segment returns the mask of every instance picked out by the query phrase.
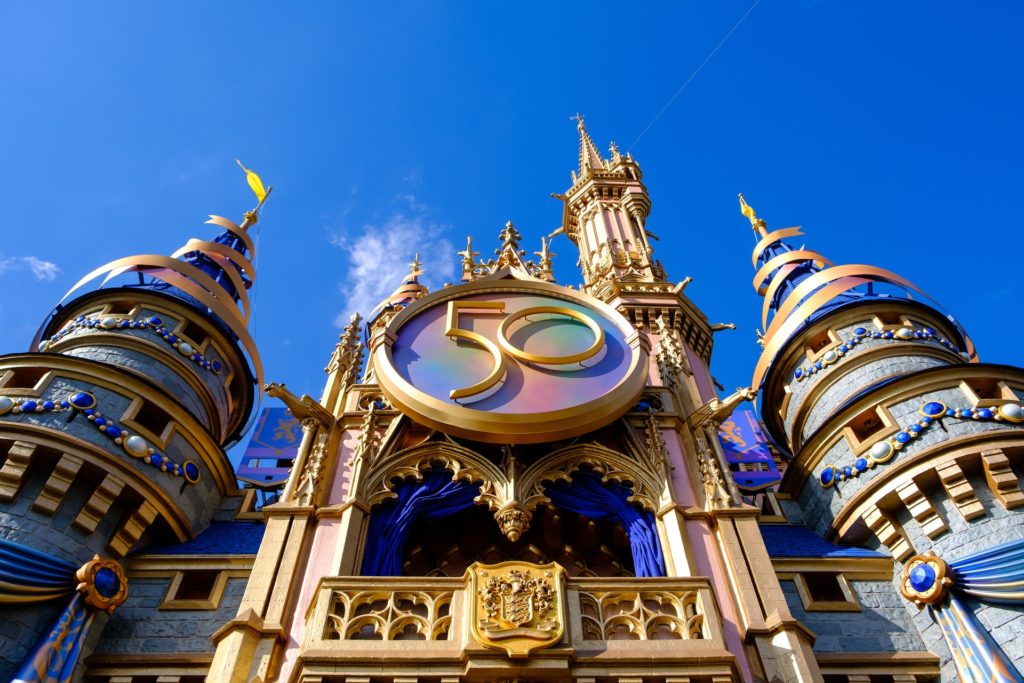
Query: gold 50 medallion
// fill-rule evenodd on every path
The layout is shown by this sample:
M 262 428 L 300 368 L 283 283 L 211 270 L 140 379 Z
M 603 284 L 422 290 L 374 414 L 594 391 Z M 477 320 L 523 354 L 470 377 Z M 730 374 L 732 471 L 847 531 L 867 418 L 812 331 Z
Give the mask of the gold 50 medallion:
M 572 290 L 539 281 L 483 280 L 433 293 L 404 309 L 370 342 L 379 384 L 389 400 L 419 421 L 447 433 L 493 443 L 533 443 L 572 437 L 599 428 L 620 416 L 634 404 L 644 387 L 648 358 L 640 335 L 622 316 L 608 306 Z

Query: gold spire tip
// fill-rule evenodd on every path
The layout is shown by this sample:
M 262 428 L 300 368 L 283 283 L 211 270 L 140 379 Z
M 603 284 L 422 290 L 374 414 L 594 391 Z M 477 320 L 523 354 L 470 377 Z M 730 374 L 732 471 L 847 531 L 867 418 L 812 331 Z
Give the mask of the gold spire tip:
M 738 195 L 741 212 L 750 221 L 752 229 L 759 232 L 763 232 L 766 228 L 766 222 L 757 216 L 755 209 L 747 203 L 743 194 L 741 193 Z
M 413 260 L 410 264 L 410 274 L 416 276 L 417 276 L 423 273 L 422 268 L 422 264 L 419 257 L 419 253 L 416 252 Z

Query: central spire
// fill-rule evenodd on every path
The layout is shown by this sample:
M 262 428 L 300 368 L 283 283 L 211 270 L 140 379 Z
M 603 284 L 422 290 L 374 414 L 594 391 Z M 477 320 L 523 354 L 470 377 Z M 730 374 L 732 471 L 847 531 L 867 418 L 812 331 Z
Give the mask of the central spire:
M 613 281 L 632 281 L 655 282 L 664 281 L 665 275 L 660 264 L 654 259 L 650 239 L 657 239 L 644 227 L 650 211 L 650 200 L 643 184 L 640 167 L 630 155 L 622 155 L 615 144 L 611 143 L 611 160 L 603 158 L 588 132 L 582 115 L 577 114 L 569 119 L 576 121 L 579 138 L 579 172 L 572 171 L 572 185 L 566 193 L 552 195 L 564 202 L 562 225 L 551 236 L 564 233 L 580 250 L 580 266 L 586 288 L 595 287 L 608 292 L 607 283 Z
M 583 115 L 577 113 L 572 119 L 577 121 L 577 126 L 580 138 L 579 163 L 579 173 L 584 176 L 590 169 L 599 169 L 603 170 L 607 168 L 607 163 L 601 156 L 596 146 L 590 137 L 585 125 Z

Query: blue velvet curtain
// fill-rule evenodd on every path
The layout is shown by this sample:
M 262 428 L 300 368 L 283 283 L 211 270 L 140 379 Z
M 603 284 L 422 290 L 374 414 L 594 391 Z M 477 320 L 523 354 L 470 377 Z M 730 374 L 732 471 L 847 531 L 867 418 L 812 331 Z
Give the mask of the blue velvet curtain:
M 446 517 L 466 509 L 473 505 L 474 498 L 479 495 L 479 484 L 473 484 L 463 481 L 452 481 L 451 472 L 436 469 L 424 474 L 422 482 L 407 480 L 398 485 L 395 490 L 397 497 L 393 504 L 387 503 L 373 510 L 367 535 L 362 574 L 369 576 L 401 576 L 403 559 L 409 532 L 414 522 L 421 517 L 432 519 Z
M 5 539 L 0 539 L 0 604 L 19 603 L 35 603 L 67 595 L 75 588 L 75 566 L 65 561 L 40 552 L 30 547 Z
M 13 679 L 11 683 L 65 683 L 71 681 L 85 636 L 94 616 L 93 610 L 87 607 L 81 594 L 75 591 L 77 585 L 76 570 L 73 564 L 12 541 L 0 539 L 0 605 L 38 603 L 74 593 L 69 603 L 30 653 Z
M 979 552 L 949 563 L 952 582 L 947 600 L 929 607 L 953 655 L 955 665 L 964 683 L 986 682 L 1007 683 L 1023 683 L 1024 679 L 986 629 L 977 620 L 968 604 L 961 600 L 962 595 L 986 602 L 1019 605 L 1024 603 L 1024 538 Z
M 556 507 L 582 515 L 597 521 L 609 521 L 621 523 L 628 534 L 633 556 L 635 574 L 639 577 L 656 577 L 665 576 L 665 565 L 653 515 L 626 501 L 632 494 L 632 490 L 627 486 L 614 482 L 602 483 L 600 476 L 592 472 L 580 470 L 573 474 L 571 483 L 559 482 L 547 487 L 545 492 Z

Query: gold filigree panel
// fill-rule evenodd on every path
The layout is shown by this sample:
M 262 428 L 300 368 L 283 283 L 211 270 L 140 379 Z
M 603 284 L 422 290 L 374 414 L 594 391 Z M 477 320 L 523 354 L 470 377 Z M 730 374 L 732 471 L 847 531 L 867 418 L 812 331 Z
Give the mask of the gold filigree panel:
M 382 590 L 358 591 L 335 590 L 332 594 L 324 636 L 324 640 L 370 640 L 385 641 L 408 640 L 433 641 L 448 639 L 451 622 L 450 608 L 454 592 L 450 590 L 421 590 L 393 591 Z
M 584 640 L 699 640 L 705 638 L 704 628 L 705 616 L 699 605 L 698 591 L 644 590 L 599 591 L 579 592 Z

